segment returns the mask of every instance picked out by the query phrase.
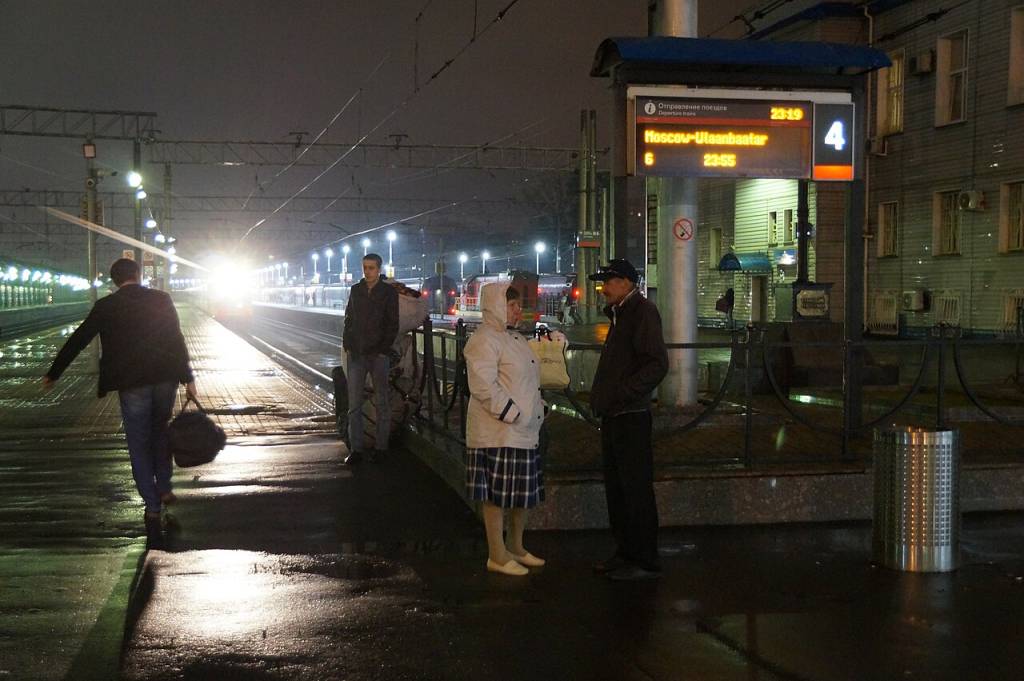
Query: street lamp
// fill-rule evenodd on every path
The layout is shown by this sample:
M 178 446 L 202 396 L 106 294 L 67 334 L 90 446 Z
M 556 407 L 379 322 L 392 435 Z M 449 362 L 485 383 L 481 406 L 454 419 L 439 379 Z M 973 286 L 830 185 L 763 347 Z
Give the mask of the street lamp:
M 541 254 L 545 252 L 546 248 L 546 244 L 543 242 L 537 242 L 534 247 L 536 254 L 536 269 L 538 276 L 541 272 L 540 267 L 540 258 Z
M 281 263 L 275 263 L 274 267 L 275 273 L 275 286 L 279 284 L 281 267 Z
M 482 270 L 481 271 L 482 274 L 486 274 L 486 263 L 490 256 L 489 251 L 485 250 L 481 253 Z
M 147 228 L 152 229 L 156 227 L 157 223 L 154 218 L 150 218 L 146 221 L 145 225 Z
M 389 247 L 389 255 L 388 262 L 389 266 L 393 265 L 393 244 L 397 237 L 397 233 L 393 230 L 389 230 L 386 235 Z
M 316 280 L 318 274 L 317 265 L 319 258 L 319 254 L 314 251 L 311 256 L 313 263 L 314 270 L 313 271 L 314 276 L 314 280 Z
M 289 264 L 285 261 L 282 265 L 284 273 L 284 278 L 286 283 L 287 283 L 288 275 L 288 270 Z
M 343 265 L 342 278 L 343 282 L 347 280 L 347 274 L 348 270 L 347 265 L 347 258 L 348 254 L 351 250 L 349 244 L 342 244 L 343 261 Z
M 128 185 L 132 188 L 138 188 L 142 183 L 142 178 L 139 173 L 135 171 L 131 171 L 127 176 L 127 181 Z
M 369 246 L 370 248 L 371 243 L 370 239 L 363 237 L 361 244 L 363 248 L 363 255 L 366 256 Z
M 334 253 L 331 248 L 327 248 L 324 253 L 327 260 L 326 277 L 326 283 L 330 284 L 330 270 L 331 258 L 333 257 Z
M 460 265 L 460 279 L 465 280 L 464 270 L 464 266 L 468 259 L 468 255 L 464 252 L 459 254 L 458 258 Z

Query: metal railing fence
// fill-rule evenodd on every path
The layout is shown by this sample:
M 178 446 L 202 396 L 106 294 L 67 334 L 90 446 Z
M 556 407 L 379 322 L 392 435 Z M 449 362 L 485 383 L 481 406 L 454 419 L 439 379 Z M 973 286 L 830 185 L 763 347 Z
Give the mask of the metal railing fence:
M 935 395 L 928 411 L 933 425 L 940 429 L 947 427 L 947 404 L 950 391 L 950 363 L 962 396 L 983 415 L 1003 428 L 1024 428 L 1024 419 L 1007 416 L 982 402 L 967 370 L 963 355 L 967 348 L 993 349 L 1012 348 L 1015 366 L 1008 380 L 1024 393 L 1024 377 L 1021 373 L 1021 358 L 1024 353 L 1024 335 L 1015 334 L 1002 338 L 966 338 L 958 327 L 938 325 L 926 337 L 917 339 L 881 339 L 810 342 L 768 340 L 763 327 L 750 326 L 732 330 L 730 341 L 668 344 L 669 351 L 728 351 L 728 361 L 718 386 L 709 385 L 699 410 L 690 420 L 671 429 L 674 436 L 704 426 L 727 407 L 732 415 L 741 414 L 743 426 L 742 450 L 727 453 L 748 468 L 756 464 L 752 442 L 757 414 L 766 408 L 763 400 L 755 404 L 755 387 L 771 396 L 786 418 L 821 435 L 836 438 L 840 442 L 839 459 L 852 459 L 851 439 L 870 435 L 871 428 L 890 423 L 897 417 L 920 419 L 925 416 L 917 400 L 927 383 Z M 467 396 L 463 351 L 470 331 L 460 320 L 452 330 L 435 330 L 429 321 L 416 332 L 416 348 L 423 361 L 419 418 L 422 423 L 460 442 L 464 442 Z M 805 413 L 787 392 L 787 387 L 779 377 L 778 358 L 811 351 L 832 350 L 840 356 L 841 378 L 839 386 L 825 386 L 824 392 L 838 388 L 839 424 Z M 919 357 L 910 385 L 897 384 L 902 393 L 892 404 L 872 404 L 868 410 L 877 412 L 866 418 L 862 404 L 863 388 L 852 379 L 862 374 L 868 350 L 913 350 Z M 597 429 L 601 423 L 588 411 L 584 396 L 570 388 L 545 397 L 565 405 L 565 409 Z M 578 376 L 588 363 L 582 357 L 588 353 L 600 353 L 601 344 L 570 343 L 567 349 L 573 386 L 588 385 L 587 377 Z M 739 392 L 738 400 L 729 398 L 730 393 Z

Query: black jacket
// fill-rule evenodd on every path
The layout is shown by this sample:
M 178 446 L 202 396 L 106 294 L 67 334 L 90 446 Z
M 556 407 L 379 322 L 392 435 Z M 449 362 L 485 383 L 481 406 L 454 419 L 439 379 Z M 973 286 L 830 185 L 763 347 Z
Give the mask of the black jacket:
M 343 337 L 343 346 L 347 352 L 358 355 L 369 355 L 388 354 L 397 337 L 399 325 L 399 305 L 397 289 L 389 284 L 382 277 L 372 289 L 368 287 L 364 279 L 352 286 L 346 308 Z
M 135 284 L 130 284 L 119 288 L 115 293 L 98 300 L 86 318 L 62 347 L 46 375 L 56 381 L 74 359 L 96 335 L 100 335 L 101 351 L 98 393 L 100 397 L 112 391 L 174 381 L 185 383 L 193 380 L 188 354 L 175 309 L 169 294 Z
M 613 322 L 606 338 L 592 386 L 590 397 L 591 410 L 598 416 L 613 416 L 623 413 L 650 409 L 650 395 L 668 372 L 668 360 L 659 311 L 656 306 L 636 291 L 619 305 L 605 307 L 605 313 Z

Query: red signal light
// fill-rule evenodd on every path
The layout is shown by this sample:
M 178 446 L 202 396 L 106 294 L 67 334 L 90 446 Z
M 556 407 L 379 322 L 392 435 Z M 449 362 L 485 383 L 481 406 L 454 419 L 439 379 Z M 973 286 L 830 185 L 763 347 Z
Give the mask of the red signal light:
M 577 300 L 580 296 L 580 292 L 579 288 L 574 287 L 572 290 L 572 298 Z

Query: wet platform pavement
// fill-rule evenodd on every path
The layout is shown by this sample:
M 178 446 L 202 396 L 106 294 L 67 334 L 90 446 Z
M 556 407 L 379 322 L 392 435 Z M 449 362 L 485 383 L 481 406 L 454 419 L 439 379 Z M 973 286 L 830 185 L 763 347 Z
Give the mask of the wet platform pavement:
M 92 398 L 93 382 L 84 366 L 71 369 L 81 379 L 57 385 L 74 393 L 57 400 L 38 392 L 38 379 L 60 339 L 60 333 L 0 349 L 0 398 L 5 406 L 0 429 L 0 679 L 627 679 L 1019 679 L 1024 662 L 1024 514 L 968 515 L 963 532 L 963 568 L 947 575 L 900 574 L 870 564 L 870 525 L 863 523 L 662 529 L 664 576 L 656 582 L 613 584 L 591 573 L 589 565 L 612 551 L 608 532 L 528 532 L 527 546 L 550 563 L 522 580 L 486 573 L 482 527 L 457 496 L 406 450 L 353 471 L 339 465 L 344 448 L 332 435 L 326 399 L 215 324 L 185 311 L 184 315 L 201 393 L 230 433 L 229 446 L 212 465 L 175 473 L 177 529 L 166 551 L 142 551 L 141 515 L 118 434 L 116 405 Z M 249 410 L 265 395 L 273 396 L 273 410 Z

